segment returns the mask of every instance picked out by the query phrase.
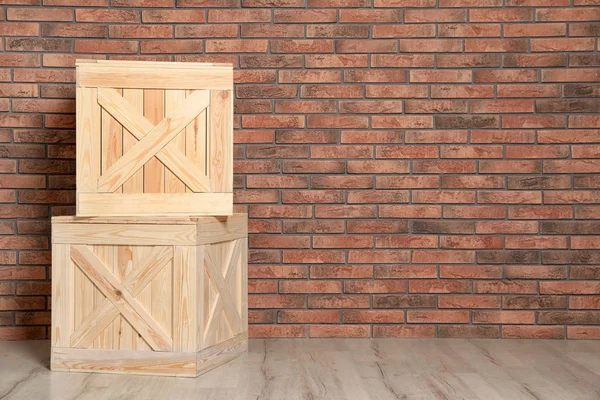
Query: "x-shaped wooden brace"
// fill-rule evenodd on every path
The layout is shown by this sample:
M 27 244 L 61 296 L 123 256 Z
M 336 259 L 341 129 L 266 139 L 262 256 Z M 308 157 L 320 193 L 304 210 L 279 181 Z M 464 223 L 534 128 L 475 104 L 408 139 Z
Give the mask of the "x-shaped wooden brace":
M 200 169 L 186 158 L 180 150 L 164 147 L 172 140 L 210 104 L 210 92 L 206 90 L 196 90 L 171 114 L 155 125 L 139 114 L 133 106 L 113 89 L 107 88 L 98 88 L 98 103 L 140 142 L 111 166 L 98 180 L 98 192 L 114 192 L 135 173 L 149 160 L 155 156 L 194 192 L 210 192 L 210 184 L 208 179 Z
M 106 297 L 104 301 L 71 336 L 71 346 L 87 348 L 104 329 L 121 313 L 150 346 L 154 351 L 171 351 L 173 343 L 172 339 L 135 298 L 142 291 L 173 256 L 173 248 L 157 248 L 141 261 L 140 265 L 121 282 L 105 265 L 87 245 L 71 245 L 70 257 L 81 270 L 96 286 Z
M 210 277 L 217 289 L 217 294 L 215 298 L 214 304 L 210 312 L 208 321 L 205 330 L 205 339 L 211 335 L 218 325 L 216 319 L 220 317 L 222 311 L 224 311 L 232 330 L 236 333 L 240 332 L 241 317 L 234 302 L 235 298 L 231 290 L 235 288 L 231 281 L 232 277 L 236 271 L 235 264 L 239 261 L 238 259 L 240 244 L 240 240 L 236 240 L 229 253 L 226 262 L 227 267 L 224 279 L 221 270 L 221 266 L 216 263 L 212 258 L 210 251 L 206 251 L 205 258 L 205 264 Z

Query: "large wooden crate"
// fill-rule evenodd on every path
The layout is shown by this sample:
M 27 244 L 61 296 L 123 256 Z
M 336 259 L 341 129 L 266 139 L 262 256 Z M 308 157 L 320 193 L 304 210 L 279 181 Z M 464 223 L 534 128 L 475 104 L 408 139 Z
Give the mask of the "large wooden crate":
M 91 60 L 78 60 L 76 97 L 77 109 L 77 216 L 196 215 L 231 215 L 233 211 L 233 93 L 233 69 L 231 64 L 179 63 Z
M 52 345 L 51 368 L 56 371 L 78 371 L 189 376 L 196 376 L 232 359 L 247 348 L 247 216 L 243 213 L 227 217 L 175 218 L 111 217 L 56 217 L 52 219 Z

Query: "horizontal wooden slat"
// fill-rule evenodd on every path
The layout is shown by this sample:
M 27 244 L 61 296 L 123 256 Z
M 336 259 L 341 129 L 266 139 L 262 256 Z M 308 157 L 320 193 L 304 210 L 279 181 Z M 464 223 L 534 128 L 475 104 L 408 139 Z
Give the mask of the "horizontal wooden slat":
M 224 65 L 216 65 L 199 67 L 193 66 L 171 65 L 159 63 L 152 63 L 142 66 L 133 63 L 113 62 L 103 63 L 77 63 L 77 87 L 102 87 L 125 88 L 166 89 L 233 89 L 233 67 Z
M 94 349 L 61 348 L 52 347 L 51 364 L 52 370 L 59 371 L 80 371 L 126 374 L 188 376 L 196 376 L 196 353 L 155 352 Z
M 183 216 L 198 215 L 218 215 L 225 216 L 233 214 L 233 193 L 171 193 L 167 194 L 155 193 L 77 193 L 77 216 L 126 216 L 151 215 L 156 216 L 179 215 Z
M 72 216 L 58 216 L 52 217 L 52 224 L 76 223 L 89 224 L 124 223 L 139 224 L 149 224 L 153 225 L 158 224 L 165 225 L 163 224 L 189 225 L 219 223 L 223 224 L 232 223 L 236 224 L 240 223 L 244 224 L 247 219 L 247 214 L 241 213 L 237 213 L 229 216 L 211 216 L 191 217 L 183 216 L 179 217 L 175 216 L 162 217 L 158 218 L 151 216 L 120 216 L 116 217 L 106 216 L 94 217 Z
M 203 374 L 226 362 L 230 361 L 248 349 L 248 335 L 246 331 L 228 340 L 202 350 L 197 353 L 197 375 Z
M 53 243 L 78 244 L 121 245 L 142 245 L 146 246 L 157 245 L 195 245 L 196 241 L 195 235 L 196 231 L 195 227 L 190 225 L 139 225 L 139 226 L 128 224 L 54 224 L 52 237 Z
M 237 214 L 233 216 L 222 220 L 214 219 L 215 220 L 198 223 L 197 238 L 197 244 L 201 245 L 225 241 L 234 240 L 239 238 L 248 237 L 247 228 L 248 224 L 247 219 L 247 214 Z

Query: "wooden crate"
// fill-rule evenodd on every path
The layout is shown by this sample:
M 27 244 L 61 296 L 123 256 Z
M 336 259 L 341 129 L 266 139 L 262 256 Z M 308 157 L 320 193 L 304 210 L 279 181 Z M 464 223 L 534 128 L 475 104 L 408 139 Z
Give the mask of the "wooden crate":
M 52 347 L 51 370 L 187 376 L 197 376 L 236 357 L 247 348 L 247 216 L 243 213 L 227 217 L 174 218 L 138 217 L 53 217 L 52 222 Z
M 77 60 L 77 81 L 76 95 L 77 111 L 77 216 L 131 216 L 154 215 L 166 216 L 211 215 L 231 215 L 233 211 L 233 67 L 228 64 L 182 63 L 91 60 Z

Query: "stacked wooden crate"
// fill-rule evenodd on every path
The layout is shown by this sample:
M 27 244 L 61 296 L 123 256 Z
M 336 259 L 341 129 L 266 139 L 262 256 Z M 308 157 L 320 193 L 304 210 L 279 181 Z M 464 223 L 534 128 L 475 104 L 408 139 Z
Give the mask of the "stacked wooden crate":
M 247 220 L 246 214 L 233 214 L 232 134 L 233 73 L 231 65 L 111 61 L 77 61 L 77 216 L 52 218 L 53 267 L 52 326 L 52 370 L 87 371 L 192 376 L 205 372 L 239 355 L 247 346 Z

